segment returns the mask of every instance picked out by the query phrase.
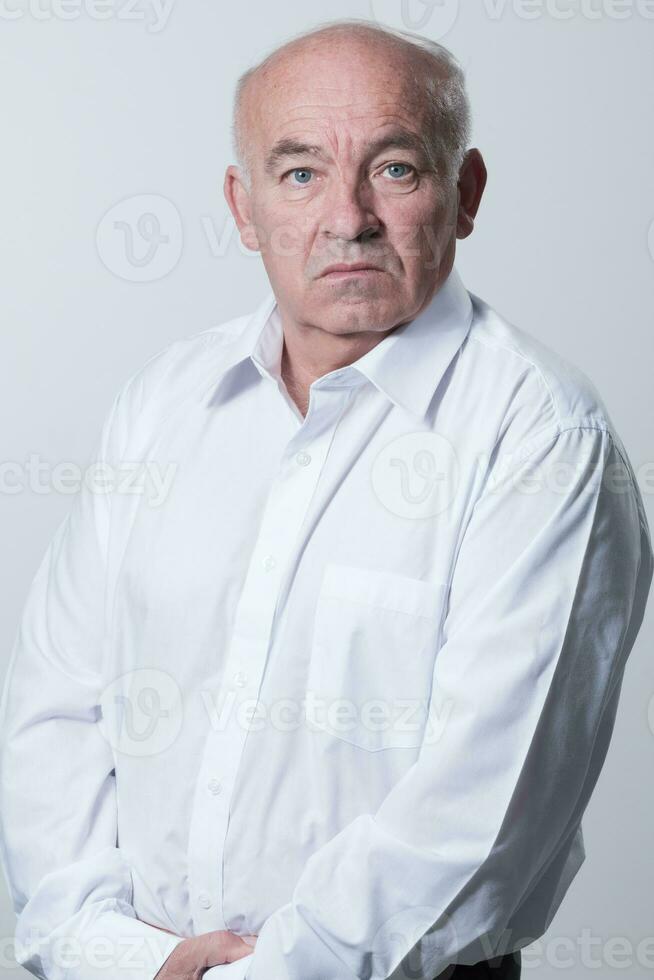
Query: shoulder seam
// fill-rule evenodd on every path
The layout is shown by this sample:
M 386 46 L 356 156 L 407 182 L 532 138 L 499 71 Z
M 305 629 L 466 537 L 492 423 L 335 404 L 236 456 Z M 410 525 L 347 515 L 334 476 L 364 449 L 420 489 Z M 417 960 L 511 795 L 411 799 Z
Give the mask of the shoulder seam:
M 637 483 L 634 472 L 616 435 L 609 425 L 603 420 L 598 420 L 598 424 L 582 421 L 561 426 L 557 426 L 553 433 L 550 429 L 535 445 L 531 442 L 524 446 L 522 451 L 517 452 L 519 465 L 523 465 L 537 452 L 550 442 L 554 442 L 561 435 L 566 432 L 584 430 L 594 430 L 604 432 L 608 439 L 620 458 L 628 476 L 631 489 L 634 493 L 638 493 Z
M 490 349 L 506 351 L 527 364 L 535 371 L 538 377 L 548 394 L 555 417 L 558 422 L 562 421 L 554 395 L 550 386 L 546 379 L 542 370 L 537 364 L 520 351 L 506 344 L 493 344 L 475 334 L 471 334 L 470 339 Z
M 524 445 L 522 450 L 518 450 L 518 455 L 520 463 L 524 463 L 536 452 L 544 446 L 550 441 L 553 442 L 561 435 L 566 432 L 576 430 L 594 430 L 606 432 L 612 439 L 610 428 L 605 424 L 595 424 L 583 421 L 575 422 L 568 424 L 562 426 L 558 420 L 554 424 L 555 428 L 550 427 L 538 437 L 535 443 L 532 439 Z

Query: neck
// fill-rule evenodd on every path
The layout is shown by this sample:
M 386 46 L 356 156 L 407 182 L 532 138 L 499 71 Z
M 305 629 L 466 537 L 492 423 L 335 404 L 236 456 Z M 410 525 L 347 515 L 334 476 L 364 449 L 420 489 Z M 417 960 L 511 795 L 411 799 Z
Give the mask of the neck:
M 282 380 L 290 396 L 304 417 L 308 409 L 310 387 L 313 381 L 334 370 L 352 363 L 381 342 L 392 330 L 383 331 L 362 331 L 358 333 L 340 334 L 331 333 L 318 327 L 290 324 L 282 314 L 284 339 L 280 369 Z
M 290 397 L 296 405 L 303 416 L 308 412 L 309 390 L 310 385 L 314 379 L 313 377 L 303 380 L 296 376 L 293 367 L 290 363 L 286 344 L 284 341 L 281 364 L 281 377 Z

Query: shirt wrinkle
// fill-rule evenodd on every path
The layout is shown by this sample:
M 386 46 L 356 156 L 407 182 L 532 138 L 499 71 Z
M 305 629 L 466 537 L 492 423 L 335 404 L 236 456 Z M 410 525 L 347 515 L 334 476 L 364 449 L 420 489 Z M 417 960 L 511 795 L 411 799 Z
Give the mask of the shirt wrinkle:
M 112 977 L 151 980 L 182 938 L 222 929 L 259 937 L 253 953 L 207 970 L 205 980 L 315 980 L 344 975 L 383 980 L 408 963 L 416 980 L 430 980 L 452 963 L 472 964 L 488 958 L 490 939 L 499 953 L 521 948 L 544 934 L 585 858 L 582 821 L 610 742 L 622 676 L 641 624 L 654 569 L 649 527 L 631 461 L 595 388 L 582 372 L 468 292 L 455 268 L 425 308 L 361 357 L 313 382 L 307 414 L 299 413 L 281 379 L 282 315 L 271 290 L 251 312 L 166 345 L 126 380 L 107 414 L 95 458 L 106 466 L 148 462 L 141 491 L 97 493 L 85 483 L 49 544 L 22 611 L 0 704 L 0 858 L 17 916 L 16 958 L 28 971 L 51 980 L 88 980 L 94 969 L 83 959 L 100 939 Z M 55 946 L 62 935 L 76 941 L 82 959 L 62 965 Z M 533 463 L 538 492 L 525 492 L 512 478 Z M 613 492 L 604 478 L 616 465 L 627 492 Z M 569 483 L 549 479 L 581 461 Z

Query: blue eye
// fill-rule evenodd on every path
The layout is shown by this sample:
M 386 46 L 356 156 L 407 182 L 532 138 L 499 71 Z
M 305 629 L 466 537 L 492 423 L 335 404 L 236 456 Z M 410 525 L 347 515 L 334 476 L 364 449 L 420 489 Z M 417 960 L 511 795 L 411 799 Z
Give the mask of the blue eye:
M 387 166 L 386 169 L 388 171 L 396 171 L 393 175 L 393 179 L 406 177 L 408 171 L 414 169 L 408 165 L 401 163 L 394 163 Z
M 289 172 L 296 177 L 297 181 L 300 185 L 306 185 L 310 180 L 312 174 L 311 170 L 303 168 L 299 168 Z

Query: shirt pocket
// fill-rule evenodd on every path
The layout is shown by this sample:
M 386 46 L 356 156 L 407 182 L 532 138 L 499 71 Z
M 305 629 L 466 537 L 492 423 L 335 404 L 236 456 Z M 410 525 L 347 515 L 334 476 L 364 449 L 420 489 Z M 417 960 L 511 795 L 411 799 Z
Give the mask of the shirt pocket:
M 316 607 L 307 680 L 306 716 L 309 724 L 335 737 L 370 751 L 392 748 L 409 748 L 421 745 L 428 715 L 435 659 L 440 640 L 440 631 L 447 584 L 442 582 L 428 582 L 395 573 L 330 562 L 326 565 Z

